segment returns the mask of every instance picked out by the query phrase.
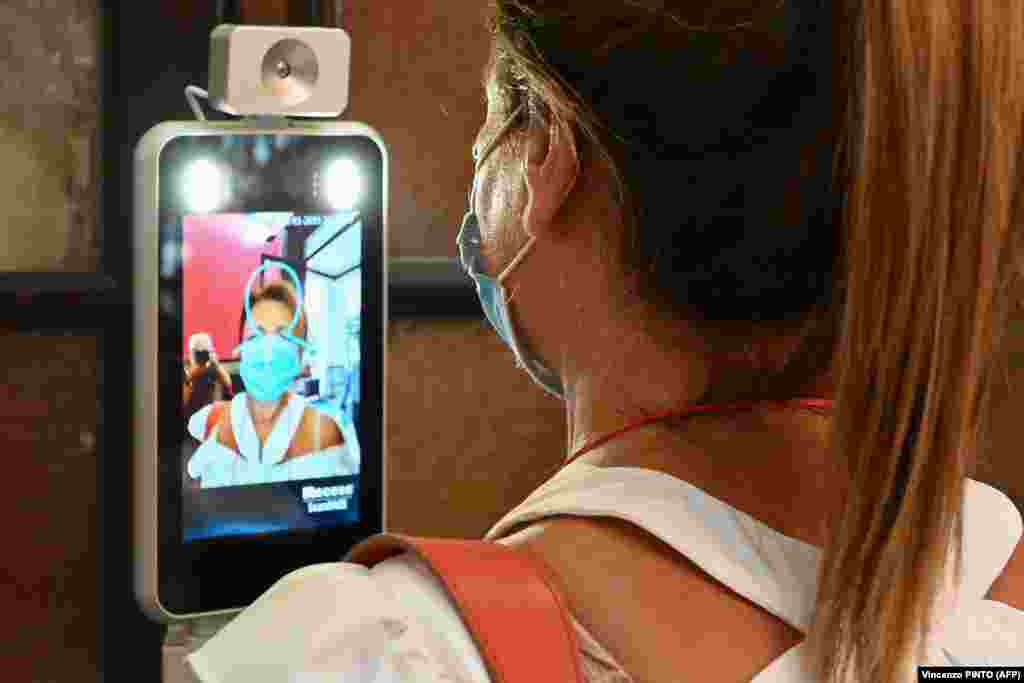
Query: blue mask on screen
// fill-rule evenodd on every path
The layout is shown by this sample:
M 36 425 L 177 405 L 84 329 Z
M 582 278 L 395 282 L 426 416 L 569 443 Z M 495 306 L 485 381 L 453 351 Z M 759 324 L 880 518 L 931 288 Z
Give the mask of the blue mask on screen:
M 278 334 L 259 334 L 242 345 L 240 371 L 246 391 L 256 400 L 263 402 L 278 401 L 286 392 L 301 372 L 301 359 L 298 345 Z
M 306 341 L 294 336 L 292 332 L 298 322 L 300 312 L 298 308 L 287 329 L 277 333 L 266 333 L 261 331 L 241 344 L 239 348 L 241 358 L 240 372 L 246 391 L 255 400 L 263 402 L 277 401 L 285 394 L 302 370 L 302 356 L 301 349 L 306 348 L 310 353 L 314 350 Z M 279 267 L 290 275 L 295 282 L 298 302 L 303 301 L 301 284 L 293 269 L 283 263 L 266 263 L 253 272 L 245 293 L 245 304 L 247 320 L 253 323 L 249 299 L 252 285 L 257 275 L 268 268 Z

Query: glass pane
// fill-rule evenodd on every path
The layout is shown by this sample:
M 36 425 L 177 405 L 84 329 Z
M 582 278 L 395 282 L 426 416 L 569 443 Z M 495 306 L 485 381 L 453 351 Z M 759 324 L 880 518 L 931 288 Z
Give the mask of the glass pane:
M 5 170 L 0 188 L 0 206 L 4 206 L 4 224 L 0 236 L 0 272 L 55 271 L 88 272 L 97 270 L 95 149 L 98 118 L 97 73 L 98 33 L 98 0 L 4 0 L 0 5 L 0 162 Z
M 472 172 L 470 148 L 486 113 L 481 79 L 490 41 L 486 23 L 488 0 L 447 0 L 443 2 L 416 2 L 416 10 L 402 16 L 403 2 L 346 2 L 352 13 L 344 28 L 352 35 L 350 104 L 344 118 L 368 123 L 379 131 L 388 148 L 391 192 L 389 199 L 389 256 L 396 259 L 417 258 L 456 258 L 455 236 L 466 208 Z

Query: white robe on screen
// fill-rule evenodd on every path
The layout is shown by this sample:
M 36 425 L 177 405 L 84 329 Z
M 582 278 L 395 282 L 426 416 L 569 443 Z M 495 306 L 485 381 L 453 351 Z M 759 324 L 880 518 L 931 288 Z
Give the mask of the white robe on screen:
M 298 430 L 307 404 L 297 396 L 292 396 L 277 418 L 271 432 L 262 448 L 248 408 L 246 394 L 241 392 L 230 401 L 231 427 L 241 455 L 218 442 L 219 427 L 215 427 L 204 442 L 208 419 L 213 408 L 213 403 L 196 412 L 188 421 L 188 432 L 202 443 L 189 460 L 187 470 L 191 478 L 200 479 L 202 488 L 268 483 L 351 475 L 357 474 L 359 470 L 358 459 L 346 443 L 281 462 Z

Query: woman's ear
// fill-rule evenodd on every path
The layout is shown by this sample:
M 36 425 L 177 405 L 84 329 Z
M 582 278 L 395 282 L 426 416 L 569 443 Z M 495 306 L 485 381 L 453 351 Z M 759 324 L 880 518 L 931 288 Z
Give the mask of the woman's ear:
M 580 165 L 573 135 L 569 127 L 556 122 L 551 124 L 546 137 L 541 135 L 531 136 L 527 145 L 527 153 L 523 163 L 528 198 L 523 217 L 523 225 L 527 234 L 536 236 L 553 230 L 555 219 L 567 200 L 578 179 Z

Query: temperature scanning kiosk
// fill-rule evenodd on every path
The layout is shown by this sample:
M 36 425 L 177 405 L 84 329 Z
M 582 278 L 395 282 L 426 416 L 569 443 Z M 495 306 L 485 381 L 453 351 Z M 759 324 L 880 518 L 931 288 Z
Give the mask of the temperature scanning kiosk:
M 347 103 L 349 38 L 342 29 L 220 26 L 211 34 L 211 90 L 185 89 L 199 121 L 159 123 L 142 137 L 135 151 L 135 369 L 140 387 L 135 413 L 135 594 L 149 617 L 170 624 L 165 645 L 165 682 L 191 680 L 182 658 L 287 573 L 313 563 L 339 561 L 354 544 L 384 530 L 384 365 L 386 302 L 387 153 L 378 133 L 364 124 L 321 120 L 339 115 Z M 199 95 L 238 120 L 208 122 L 194 99 Z

